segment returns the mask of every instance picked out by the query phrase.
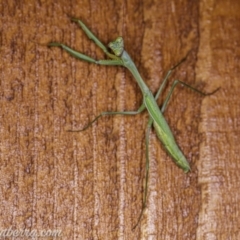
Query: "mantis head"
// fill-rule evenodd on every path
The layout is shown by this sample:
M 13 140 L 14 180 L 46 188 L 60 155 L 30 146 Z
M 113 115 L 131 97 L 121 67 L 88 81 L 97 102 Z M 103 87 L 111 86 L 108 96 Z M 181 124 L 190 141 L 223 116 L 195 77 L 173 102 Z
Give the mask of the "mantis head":
M 115 41 L 109 43 L 108 46 L 113 52 L 116 56 L 120 57 L 124 50 L 124 42 L 122 37 L 118 37 Z

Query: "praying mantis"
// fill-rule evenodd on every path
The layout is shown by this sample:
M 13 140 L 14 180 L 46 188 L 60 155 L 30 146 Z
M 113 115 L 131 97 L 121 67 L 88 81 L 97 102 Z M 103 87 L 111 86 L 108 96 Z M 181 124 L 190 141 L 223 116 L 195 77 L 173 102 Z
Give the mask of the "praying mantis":
M 122 37 L 118 37 L 107 45 L 111 49 L 112 53 L 108 51 L 108 49 L 87 27 L 80 19 L 72 18 L 73 21 L 78 23 L 79 25 L 86 34 L 110 59 L 104 60 L 96 60 L 86 55 L 76 51 L 61 43 L 57 42 L 52 42 L 47 45 L 50 47 L 60 47 L 73 56 L 84 61 L 100 65 L 115 66 L 122 66 L 127 68 L 132 74 L 139 86 L 143 96 L 143 102 L 137 111 L 127 111 L 103 112 L 97 116 L 83 128 L 79 130 L 68 130 L 72 132 L 75 131 L 79 132 L 87 129 L 102 116 L 111 115 L 134 115 L 139 114 L 146 109 L 149 115 L 149 119 L 147 124 L 145 140 L 146 146 L 146 154 L 145 173 L 144 190 L 142 202 L 142 208 L 136 224 L 134 225 L 133 229 L 135 229 L 141 220 L 144 211 L 146 207 L 147 201 L 148 182 L 149 174 L 149 141 L 150 131 L 153 126 L 159 139 L 162 143 L 169 154 L 177 165 L 186 173 L 191 170 L 188 162 L 181 150 L 179 148 L 170 129 L 170 128 L 163 115 L 173 91 L 177 84 L 181 84 L 191 89 L 204 96 L 210 95 L 216 92 L 218 89 L 210 93 L 206 94 L 179 80 L 174 81 L 168 94 L 160 110 L 156 101 L 161 94 L 173 70 L 181 64 L 186 58 L 186 57 L 168 71 L 164 79 L 155 96 L 152 93 L 142 78 L 134 63 L 124 48 L 124 42 Z

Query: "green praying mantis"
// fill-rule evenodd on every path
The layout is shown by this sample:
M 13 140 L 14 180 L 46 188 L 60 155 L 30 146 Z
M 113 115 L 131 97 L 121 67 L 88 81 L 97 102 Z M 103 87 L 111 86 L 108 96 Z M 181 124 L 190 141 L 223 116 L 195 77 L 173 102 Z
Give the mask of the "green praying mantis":
M 215 93 L 219 89 L 207 94 L 202 92 L 179 80 L 175 80 L 160 110 L 156 101 L 161 94 L 173 70 L 183 62 L 185 58 L 182 60 L 168 71 L 162 83 L 155 96 L 154 96 L 140 75 L 138 70 L 129 55 L 124 48 L 124 42 L 122 37 L 118 37 L 115 41 L 110 42 L 108 46 L 113 53 L 109 52 L 107 47 L 91 32 L 81 20 L 73 18 L 72 20 L 78 23 L 82 29 L 90 39 L 94 41 L 97 46 L 103 50 L 103 52 L 111 59 L 105 60 L 96 60 L 86 55 L 76 51 L 61 43 L 55 42 L 49 43 L 48 46 L 53 47 L 60 47 L 76 58 L 92 63 L 110 66 L 122 66 L 127 68 L 132 74 L 140 87 L 143 97 L 143 102 L 137 111 L 129 111 L 103 112 L 96 117 L 81 130 L 69 130 L 72 131 L 84 131 L 102 116 L 119 114 L 124 115 L 135 115 L 140 113 L 147 109 L 149 115 L 149 119 L 147 124 L 145 141 L 146 145 L 146 154 L 145 173 L 144 190 L 142 202 L 142 208 L 137 223 L 134 225 L 133 230 L 138 225 L 142 217 L 147 201 L 148 182 L 149 174 L 149 139 L 150 131 L 153 126 L 159 139 L 162 143 L 169 154 L 177 165 L 186 173 L 191 170 L 189 164 L 181 150 L 180 150 L 168 125 L 163 115 L 173 91 L 177 84 L 181 84 L 205 96 Z

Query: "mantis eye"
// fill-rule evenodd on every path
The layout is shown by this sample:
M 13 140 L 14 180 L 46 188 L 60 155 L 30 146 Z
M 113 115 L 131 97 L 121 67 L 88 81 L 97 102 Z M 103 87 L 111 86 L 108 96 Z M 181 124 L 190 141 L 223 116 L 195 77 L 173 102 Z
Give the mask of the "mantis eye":
M 115 55 L 119 57 L 120 55 L 121 57 L 121 55 L 124 50 L 124 42 L 122 37 L 118 37 L 115 41 L 109 43 L 108 45 L 111 50 L 112 50 Z

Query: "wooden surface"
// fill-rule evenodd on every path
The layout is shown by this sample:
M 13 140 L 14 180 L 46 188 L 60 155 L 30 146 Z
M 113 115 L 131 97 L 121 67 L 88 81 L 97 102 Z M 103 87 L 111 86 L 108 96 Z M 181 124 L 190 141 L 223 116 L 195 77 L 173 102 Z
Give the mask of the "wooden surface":
M 1 56 L 0 75 L 1 90 L 0 115 L 0 230 L 12 228 L 33 230 L 62 229 L 62 236 L 56 239 L 222 239 L 240 240 L 240 160 L 239 147 L 240 125 L 240 2 L 235 0 L 165 1 L 109 1 L 56 1 L 1 1 L 0 6 L 0 52 Z M 142 97 L 138 87 L 130 73 L 123 68 L 98 66 L 74 59 L 60 49 L 45 47 L 51 41 L 60 41 L 93 57 L 104 58 L 100 50 L 88 39 L 77 25 L 69 20 L 68 15 L 81 18 L 105 44 L 120 35 L 124 37 L 126 48 L 152 91 L 156 91 L 168 69 L 179 61 L 190 51 L 188 58 L 176 71 L 168 86 L 176 77 L 208 93 L 221 86 L 216 94 L 204 98 L 180 86 L 175 90 L 165 115 L 181 148 L 191 164 L 192 171 L 186 175 L 172 162 L 153 132 L 151 136 L 151 148 L 150 176 L 147 209 L 139 227 L 132 231 L 140 212 L 145 158 L 144 138 L 147 114 L 131 117 L 116 116 L 102 118 L 87 131 L 80 133 L 67 133 L 67 129 L 78 129 L 102 111 L 137 109 L 141 103 Z

